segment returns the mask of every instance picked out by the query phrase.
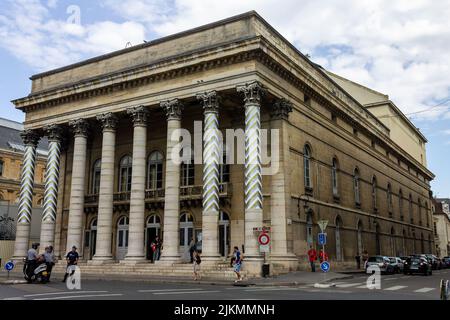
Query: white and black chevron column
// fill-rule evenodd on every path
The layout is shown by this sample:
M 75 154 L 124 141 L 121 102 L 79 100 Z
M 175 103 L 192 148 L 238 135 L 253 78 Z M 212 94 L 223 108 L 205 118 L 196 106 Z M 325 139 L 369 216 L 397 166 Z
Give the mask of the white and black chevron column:
M 201 101 L 203 105 L 204 113 L 203 153 L 203 199 L 202 222 L 202 231 L 203 235 L 202 242 L 202 253 L 204 261 L 211 260 L 217 260 L 220 256 L 219 252 L 218 237 L 219 198 L 219 166 L 221 155 L 221 146 L 222 142 L 219 136 L 219 97 L 215 91 L 211 91 L 204 93 L 198 94 L 197 99 Z
M 46 168 L 46 173 L 44 197 L 44 203 L 41 227 L 40 246 L 42 252 L 45 248 L 45 247 L 54 244 L 57 203 L 59 178 L 60 155 L 61 151 L 61 146 L 62 130 L 60 126 L 56 125 L 50 125 L 44 128 L 49 142 L 49 149 Z
M 244 85 L 237 87 L 237 91 L 244 95 L 245 109 L 245 160 L 244 183 L 245 221 L 245 247 L 247 256 L 259 256 L 259 251 L 256 237 L 254 233 L 253 229 L 257 227 L 262 227 L 263 221 L 262 209 L 263 207 L 262 184 L 261 151 L 261 139 L 260 135 L 261 125 L 260 115 L 261 99 L 265 91 L 259 82 L 255 81 Z
M 23 158 L 21 178 L 21 186 L 19 200 L 19 205 L 17 223 L 14 255 L 14 259 L 20 259 L 24 257 L 28 249 L 29 236 L 33 202 L 33 198 L 34 176 L 35 172 L 36 150 L 37 144 L 40 138 L 36 132 L 32 130 L 24 130 L 21 134 L 25 147 L 25 150 Z

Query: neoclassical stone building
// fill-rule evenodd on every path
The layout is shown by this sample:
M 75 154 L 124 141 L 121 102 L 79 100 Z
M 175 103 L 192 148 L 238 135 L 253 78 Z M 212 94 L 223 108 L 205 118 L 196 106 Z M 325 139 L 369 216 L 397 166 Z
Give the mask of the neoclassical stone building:
M 150 260 L 150 243 L 156 235 L 161 235 L 164 245 L 160 263 L 176 263 L 185 259 L 190 238 L 201 238 L 203 261 L 215 264 L 228 256 L 233 246 L 244 247 L 246 271 L 258 274 L 262 260 L 254 227 L 271 226 L 271 250 L 268 257 L 275 270 L 295 269 L 303 265 L 309 244 L 316 245 L 318 219 L 329 220 L 327 250 L 332 261 L 341 264 L 353 261 L 356 253 L 366 249 L 372 254 L 404 254 L 433 249 L 429 189 L 433 175 L 426 167 L 425 138 L 386 96 L 328 72 L 305 57 L 254 11 L 241 15 L 31 77 L 33 90 L 29 96 L 13 102 L 26 113 L 26 129 L 29 157 L 24 160 L 30 167 L 37 136 L 47 136 L 50 144 L 46 195 L 41 238 L 42 245 L 54 242 L 58 255 L 77 245 L 84 259 L 94 264 L 118 261 L 136 263 Z M 246 145 L 243 164 L 221 164 L 221 143 L 218 132 L 230 128 L 244 130 Z M 262 175 L 261 149 L 265 148 L 259 134 L 262 129 L 277 129 L 280 143 L 274 145 L 279 156 L 275 164 L 280 168 L 272 175 Z M 194 152 L 192 157 L 203 161 L 177 163 L 173 158 L 179 141 L 171 136 L 180 128 L 189 130 L 194 140 L 203 144 L 203 152 Z M 32 190 L 31 175 L 23 178 L 24 191 L 18 228 L 21 232 L 16 242 L 16 257 L 24 256 L 29 222 L 27 208 Z M 202 121 L 204 132 L 194 133 L 195 121 Z M 393 114 L 397 121 L 386 121 L 385 113 Z

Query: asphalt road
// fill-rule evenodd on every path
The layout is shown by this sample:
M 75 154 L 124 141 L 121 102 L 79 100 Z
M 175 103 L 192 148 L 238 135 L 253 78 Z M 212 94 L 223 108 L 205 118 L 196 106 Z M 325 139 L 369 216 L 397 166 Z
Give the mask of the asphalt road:
M 441 279 L 450 279 L 450 269 L 434 271 L 432 276 L 416 275 L 412 276 L 396 275 L 382 275 L 381 280 L 381 289 L 368 289 L 366 285 L 367 276 L 360 274 L 354 276 L 354 278 L 335 282 L 335 287 L 325 288 L 316 288 L 312 285 L 300 285 L 295 287 L 281 286 L 259 286 L 237 287 L 232 284 L 228 285 L 182 284 L 160 284 L 126 281 L 114 281 L 84 280 L 81 284 L 81 290 L 68 290 L 65 284 L 55 279 L 52 283 L 44 285 L 38 284 L 0 285 L 0 299 L 17 300 L 122 300 L 240 300 L 313 300 L 319 299 L 332 300 L 413 300 L 418 299 L 439 300 L 439 284 Z

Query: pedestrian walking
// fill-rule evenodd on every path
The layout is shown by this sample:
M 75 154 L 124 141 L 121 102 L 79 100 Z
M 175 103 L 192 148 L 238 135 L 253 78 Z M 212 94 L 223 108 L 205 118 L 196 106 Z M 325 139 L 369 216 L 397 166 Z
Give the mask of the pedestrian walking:
M 317 253 L 315 249 L 314 249 L 312 245 L 310 245 L 310 248 L 307 253 L 308 255 L 309 260 L 311 268 L 311 272 L 315 272 L 315 262 L 317 259 Z
M 62 282 L 66 282 L 67 278 L 69 274 L 68 271 L 69 271 L 69 267 L 72 266 L 77 265 L 79 257 L 79 255 L 77 251 L 77 247 L 75 246 L 73 246 L 71 251 L 67 253 L 66 257 L 67 265 L 66 274 L 65 272 L 64 278 Z
M 357 268 L 359 270 L 361 266 L 361 257 L 359 253 L 360 252 L 358 252 L 355 257 Z
M 241 252 L 240 252 L 238 247 L 236 246 L 235 245 L 233 255 L 234 253 L 234 262 L 233 260 L 234 272 L 235 272 L 237 276 L 237 280 L 234 282 L 238 282 L 243 280 L 241 274 L 240 275 L 242 264 L 242 257 Z
M 44 256 L 46 265 L 47 265 L 48 276 L 47 277 L 47 282 L 50 282 L 50 278 L 53 266 L 55 265 L 55 257 L 53 251 L 53 246 L 49 246 L 45 248 Z
M 161 241 L 159 237 L 160 236 L 156 236 L 154 240 L 151 245 L 152 250 L 153 254 L 153 262 L 157 261 L 160 259 L 162 242 Z
M 194 256 L 193 258 L 194 252 L 196 249 L 196 244 L 194 238 L 192 237 L 190 242 L 189 245 L 190 262 L 191 263 L 195 262 L 194 261 Z
M 369 256 L 368 251 L 366 250 L 364 250 L 362 256 L 362 257 L 364 268 L 365 270 Z
M 319 254 L 319 258 L 320 262 L 321 263 L 325 261 L 328 261 L 328 255 L 323 251 L 325 250 L 321 249 Z
M 193 269 L 194 279 L 195 281 L 200 280 L 201 277 L 200 272 L 200 268 L 201 258 L 199 253 L 196 249 L 193 253 Z

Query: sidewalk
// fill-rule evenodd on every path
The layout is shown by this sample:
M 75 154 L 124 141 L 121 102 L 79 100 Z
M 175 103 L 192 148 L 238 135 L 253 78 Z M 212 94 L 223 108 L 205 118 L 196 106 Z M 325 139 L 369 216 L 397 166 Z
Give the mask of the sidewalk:
M 330 272 L 326 274 L 322 272 L 314 272 L 298 271 L 283 275 L 264 278 L 248 279 L 238 283 L 239 286 L 250 286 L 254 285 L 261 286 L 289 286 L 308 285 L 318 283 L 328 283 L 333 281 L 353 278 L 348 274 Z M 220 280 L 212 278 L 203 278 L 199 281 L 195 281 L 189 277 L 165 277 L 149 275 L 119 275 L 89 274 L 84 274 L 81 279 L 104 281 L 134 281 L 150 283 L 168 283 L 187 284 L 228 285 L 234 285 L 234 280 Z M 8 285 L 24 283 L 22 272 L 11 272 L 8 280 L 6 272 L 2 271 L 0 274 L 0 285 Z M 52 273 L 52 279 L 54 283 L 62 280 L 64 274 L 60 273 Z M 19 282 L 14 283 L 15 280 Z

